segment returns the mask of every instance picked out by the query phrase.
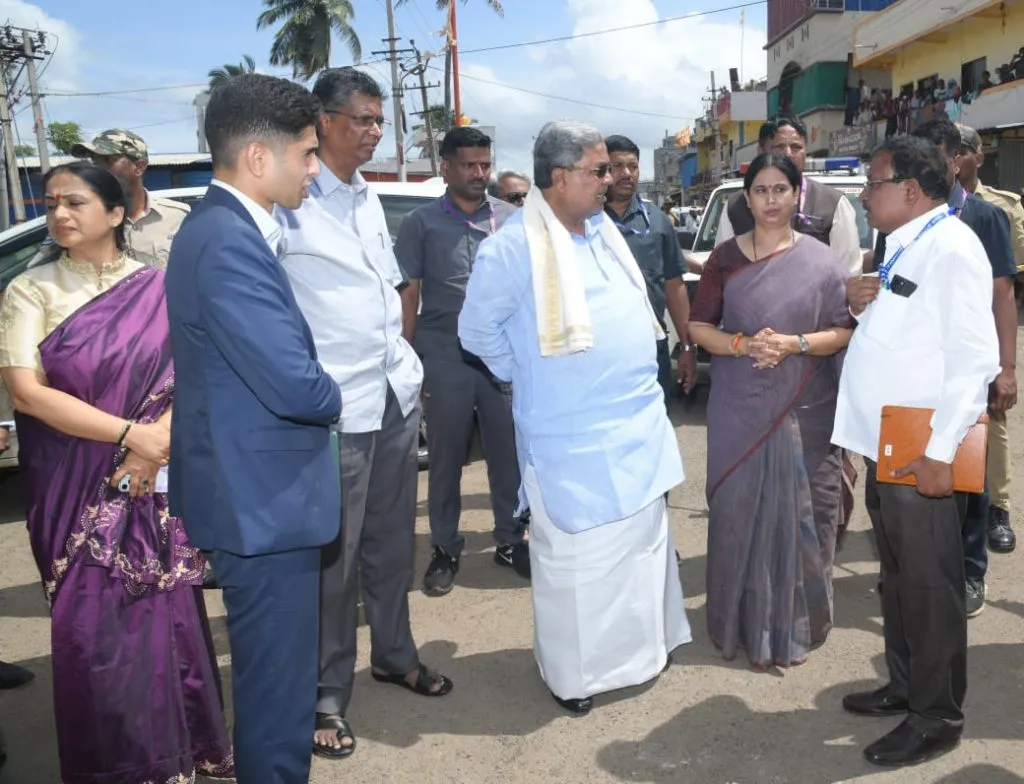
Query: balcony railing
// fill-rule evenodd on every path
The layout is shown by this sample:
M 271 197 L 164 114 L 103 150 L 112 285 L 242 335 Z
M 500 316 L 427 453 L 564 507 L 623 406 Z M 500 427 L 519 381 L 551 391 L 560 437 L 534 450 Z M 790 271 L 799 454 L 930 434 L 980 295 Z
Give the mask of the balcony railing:
M 809 9 L 813 11 L 844 11 L 845 0 L 809 0 Z

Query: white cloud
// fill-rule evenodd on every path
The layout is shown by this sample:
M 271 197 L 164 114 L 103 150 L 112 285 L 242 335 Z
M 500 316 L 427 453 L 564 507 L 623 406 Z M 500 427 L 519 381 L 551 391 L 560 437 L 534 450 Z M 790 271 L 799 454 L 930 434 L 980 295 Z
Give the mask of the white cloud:
M 503 167 L 531 169 L 532 137 L 547 120 L 570 117 L 597 125 L 604 133 L 625 133 L 641 146 L 644 177 L 652 175 L 652 149 L 659 146 L 664 135 L 693 124 L 693 118 L 702 114 L 711 69 L 719 85 L 728 83 L 728 68 L 741 66 L 740 26 L 713 15 L 555 43 L 463 57 L 462 70 L 463 112 L 495 128 L 498 162 Z M 145 69 L 118 60 L 107 40 L 86 40 L 72 25 L 23 0 L 0 0 L 0 20 L 57 34 L 60 42 L 43 78 L 49 120 L 80 121 L 87 134 L 111 127 L 136 128 L 157 153 L 195 150 L 195 125 L 191 103 L 199 88 L 192 88 L 106 97 L 57 97 L 54 93 L 95 91 L 198 82 L 207 67 L 197 69 L 185 53 L 178 69 Z M 575 34 L 647 22 L 658 22 L 661 17 L 651 0 L 630 0 L 628 17 L 622 16 L 623 0 L 564 0 Z M 747 24 L 742 56 L 745 78 L 760 77 L 766 72 L 765 31 Z M 404 105 L 409 127 L 419 122 L 420 97 L 417 82 L 410 79 Z M 30 112 L 24 110 L 17 116 L 23 140 L 31 137 Z M 390 89 L 390 73 L 386 66 L 374 65 L 368 70 Z M 394 156 L 393 134 L 389 132 L 379 147 L 378 157 Z M 575 99 L 585 105 L 546 98 L 501 85 Z M 441 82 L 443 57 L 436 57 L 428 81 Z M 428 98 L 432 104 L 443 101 L 443 90 L 433 87 Z M 385 115 L 392 117 L 391 101 L 385 101 Z M 238 60 L 233 52 L 225 61 Z
M 592 123 L 608 134 L 621 133 L 631 137 L 641 147 L 644 176 L 652 176 L 652 152 L 666 134 L 694 124 L 692 119 L 704 113 L 702 101 L 709 86 L 709 72 L 715 70 L 717 85 L 728 84 L 728 68 L 741 66 L 741 30 L 738 24 L 725 23 L 708 16 L 529 48 L 521 61 L 506 56 L 507 70 L 499 74 L 474 63 L 471 57 L 463 65 L 464 112 L 496 128 L 500 165 L 530 169 L 532 137 L 549 119 L 570 118 Z M 568 11 L 574 19 L 573 34 L 619 27 L 624 23 L 621 0 L 568 0 Z M 766 70 L 765 31 L 747 25 L 743 38 L 742 55 L 745 78 L 762 76 Z M 650 0 L 630 0 L 629 25 L 659 21 L 659 13 Z M 473 77 L 618 109 L 607 109 L 548 99 L 475 81 Z

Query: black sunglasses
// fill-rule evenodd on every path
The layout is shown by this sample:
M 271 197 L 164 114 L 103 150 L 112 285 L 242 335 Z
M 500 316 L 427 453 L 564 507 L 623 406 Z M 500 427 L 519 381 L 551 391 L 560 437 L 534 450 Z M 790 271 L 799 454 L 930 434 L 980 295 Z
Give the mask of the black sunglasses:
M 526 193 L 516 192 L 509 193 L 505 194 L 504 199 L 508 202 L 514 204 L 521 204 L 525 199 L 527 195 Z

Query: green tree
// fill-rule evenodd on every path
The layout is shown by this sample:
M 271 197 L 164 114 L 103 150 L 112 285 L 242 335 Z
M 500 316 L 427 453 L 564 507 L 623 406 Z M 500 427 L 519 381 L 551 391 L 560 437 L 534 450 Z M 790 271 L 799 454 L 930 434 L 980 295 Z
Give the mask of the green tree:
M 15 151 L 15 155 L 19 157 L 26 157 L 35 156 L 37 152 L 36 148 L 29 144 L 17 144 L 14 149 Z
M 76 122 L 50 122 L 47 131 L 47 138 L 51 145 L 62 154 L 69 155 L 76 144 L 82 143 L 81 126 Z
M 219 68 L 213 69 L 208 72 L 209 84 L 209 90 L 211 91 L 233 77 L 247 73 L 254 73 L 256 68 L 254 59 L 248 55 L 244 55 L 243 62 L 236 64 L 226 64 Z
M 361 44 L 351 22 L 355 15 L 353 2 L 349 0 L 264 0 L 265 9 L 257 19 L 257 30 L 283 23 L 276 31 L 270 53 L 270 63 L 275 66 L 291 68 L 295 78 L 305 80 L 329 66 L 332 44 L 332 35 L 336 34 L 347 46 L 355 63 L 361 59 Z
M 453 127 L 455 120 L 452 105 L 452 56 L 450 47 L 446 46 L 445 55 L 444 78 L 444 104 L 445 114 L 440 117 L 444 120 L 444 125 L 433 125 L 436 121 L 434 116 L 430 117 L 434 129 L 447 130 Z M 503 17 L 504 11 L 501 0 L 484 0 L 487 4 L 498 16 Z M 446 18 L 453 0 L 435 0 L 437 9 L 445 12 Z M 401 6 L 411 1 L 409 0 L 397 0 L 396 6 Z M 462 0 L 462 4 L 466 4 L 469 0 Z

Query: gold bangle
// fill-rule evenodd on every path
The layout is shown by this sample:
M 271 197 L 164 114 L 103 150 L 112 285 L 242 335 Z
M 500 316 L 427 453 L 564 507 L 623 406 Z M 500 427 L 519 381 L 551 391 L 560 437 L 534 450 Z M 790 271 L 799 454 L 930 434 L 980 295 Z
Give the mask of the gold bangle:
M 116 443 L 118 447 L 124 446 L 124 441 L 127 435 L 131 428 L 135 424 L 134 420 L 126 420 L 126 421 L 121 431 L 118 439 Z

